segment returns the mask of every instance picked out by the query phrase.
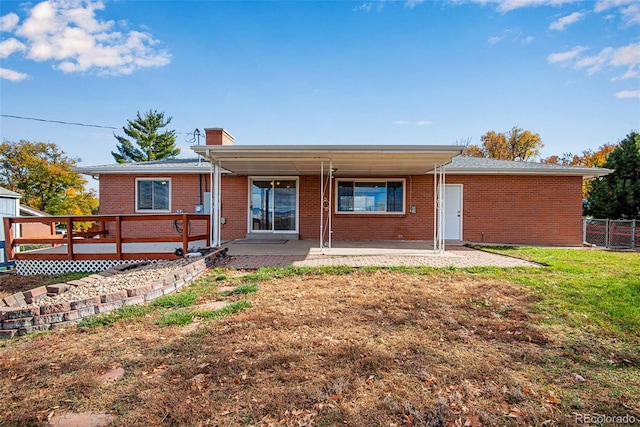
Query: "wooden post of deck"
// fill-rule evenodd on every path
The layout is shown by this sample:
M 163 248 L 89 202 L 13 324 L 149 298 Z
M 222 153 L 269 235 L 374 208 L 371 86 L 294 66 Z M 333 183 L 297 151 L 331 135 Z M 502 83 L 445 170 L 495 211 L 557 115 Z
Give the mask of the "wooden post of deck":
M 66 217 L 67 231 L 67 247 L 68 245 L 67 251 L 69 261 L 74 259 L 73 248 L 73 234 L 72 221 L 71 217 Z
M 182 214 L 183 228 L 183 233 L 182 237 L 183 241 L 183 254 L 186 255 L 188 251 L 189 239 L 189 228 L 188 215 L 185 213 Z
M 5 241 L 5 261 L 8 261 L 14 258 L 15 254 L 15 250 L 13 241 L 14 237 L 12 223 L 12 218 L 6 217 L 4 219 Z
M 122 245 L 121 222 L 121 216 L 116 214 L 115 219 L 115 228 L 116 250 L 116 256 L 118 260 L 122 260 Z

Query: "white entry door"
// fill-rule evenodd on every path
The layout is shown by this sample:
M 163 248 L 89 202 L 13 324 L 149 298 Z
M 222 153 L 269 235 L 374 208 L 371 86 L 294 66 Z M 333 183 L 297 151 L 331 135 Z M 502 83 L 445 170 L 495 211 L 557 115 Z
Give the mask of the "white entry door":
M 462 240 L 462 192 L 463 186 L 460 184 L 445 184 L 445 191 L 444 216 L 444 239 L 449 240 L 458 241 Z

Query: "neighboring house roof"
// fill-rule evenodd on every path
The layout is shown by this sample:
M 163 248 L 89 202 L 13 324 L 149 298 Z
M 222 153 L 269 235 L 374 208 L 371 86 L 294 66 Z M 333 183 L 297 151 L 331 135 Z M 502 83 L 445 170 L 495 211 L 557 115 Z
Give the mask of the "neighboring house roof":
M 75 171 L 82 174 L 98 176 L 102 174 L 167 174 L 165 173 L 178 174 L 209 173 L 210 169 L 210 164 L 203 159 L 191 158 L 193 159 L 175 159 L 145 162 L 125 163 L 117 163 L 105 165 L 89 166 L 84 166 L 76 167 Z
M 51 215 L 34 208 L 28 206 L 23 204 L 20 204 L 19 208 L 21 217 L 22 216 L 33 216 L 40 217 L 51 216 Z
M 459 156 L 452 159 L 452 162 L 445 166 L 446 172 L 450 174 L 465 175 L 471 175 L 476 174 L 480 175 L 495 174 L 518 175 L 550 175 L 581 176 L 586 178 L 590 178 L 607 175 L 614 171 L 610 169 L 588 167 L 568 166 L 555 164 L 502 160 L 472 157 Z
M 3 187 L 0 187 L 0 197 L 10 198 L 14 198 L 17 199 L 22 197 L 21 194 L 14 192 Z

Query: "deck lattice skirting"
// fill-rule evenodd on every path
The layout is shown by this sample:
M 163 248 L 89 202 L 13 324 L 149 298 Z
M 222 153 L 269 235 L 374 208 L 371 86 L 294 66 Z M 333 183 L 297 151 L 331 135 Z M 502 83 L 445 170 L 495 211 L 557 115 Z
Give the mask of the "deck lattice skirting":
M 83 318 L 108 313 L 126 306 L 142 304 L 153 300 L 161 296 L 173 293 L 190 283 L 209 268 L 213 267 L 226 258 L 226 248 L 208 254 L 197 260 L 188 264 L 164 277 L 151 283 L 134 288 L 103 295 L 98 295 L 81 300 L 70 302 L 61 302 L 51 305 L 46 305 L 38 307 L 29 306 L 27 302 L 42 291 L 42 287 L 15 294 L 0 300 L 0 339 L 23 335 L 33 332 L 54 329 L 79 323 Z M 109 268 L 99 275 L 112 275 L 120 272 L 117 268 Z M 60 286 L 65 284 L 50 285 L 50 287 Z
M 148 260 L 139 260 L 15 260 L 16 273 L 20 275 L 54 275 L 69 272 L 87 272 L 104 271 L 115 266 L 125 264 L 133 264 L 146 261 Z

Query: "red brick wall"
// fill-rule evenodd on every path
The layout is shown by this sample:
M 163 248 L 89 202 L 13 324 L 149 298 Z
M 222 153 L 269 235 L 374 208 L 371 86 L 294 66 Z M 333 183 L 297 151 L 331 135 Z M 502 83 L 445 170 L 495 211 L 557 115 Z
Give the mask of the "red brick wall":
M 446 182 L 450 184 L 463 184 L 463 241 L 498 243 L 579 245 L 582 239 L 581 224 L 581 177 L 544 176 L 478 175 L 447 175 Z M 332 214 L 333 240 L 433 240 L 433 178 L 430 174 L 410 177 L 400 177 L 406 179 L 405 214 L 396 215 Z M 221 191 L 221 216 L 227 220 L 221 227 L 221 239 L 243 239 L 247 231 L 248 177 L 223 177 Z M 133 213 L 135 208 L 134 193 L 135 177 L 126 175 L 102 175 L 100 181 L 100 214 Z M 299 234 L 301 239 L 318 239 L 320 231 L 320 179 L 316 176 L 300 176 L 299 181 Z M 198 183 L 196 175 L 173 175 L 172 180 L 172 212 L 180 209 L 191 213 L 198 200 Z M 144 228 L 144 224 L 129 225 L 126 232 L 147 234 L 153 231 Z M 208 174 L 205 185 L 203 178 L 203 191 L 209 191 Z M 416 206 L 416 214 L 408 213 L 411 205 Z M 335 211 L 335 186 L 333 208 Z
M 119 214 L 135 214 L 135 178 L 171 178 L 171 210 L 174 214 L 179 209 L 186 213 L 193 213 L 196 204 L 201 203 L 198 194 L 198 175 L 193 174 L 159 175 L 137 175 L 114 174 L 100 176 L 100 206 L 99 213 L 104 215 Z M 129 222 L 123 223 L 122 232 L 124 236 L 131 237 L 142 236 L 151 237 L 177 234 L 172 221 L 154 222 L 152 226 L 144 222 Z M 207 234 L 205 221 L 192 222 L 192 234 Z M 202 193 L 209 191 L 210 187 L 209 174 L 202 174 Z M 110 232 L 113 233 L 113 227 L 108 227 Z
M 549 176 L 513 176 L 509 175 L 497 176 L 463 176 L 447 175 L 446 182 L 450 184 L 463 184 L 463 237 L 464 241 L 479 242 L 526 244 L 580 245 L 582 241 L 582 206 L 581 177 Z
M 248 178 L 245 176 L 240 177 L 232 176 L 228 177 L 226 176 L 222 178 L 221 195 L 221 217 L 226 218 L 226 223 L 221 226 L 221 240 L 244 239 L 247 232 L 248 210 Z

